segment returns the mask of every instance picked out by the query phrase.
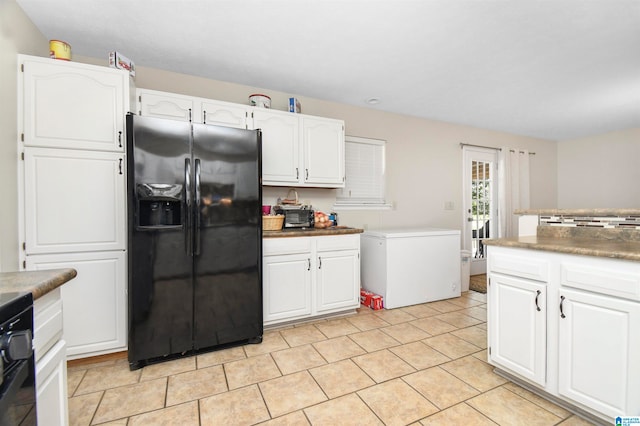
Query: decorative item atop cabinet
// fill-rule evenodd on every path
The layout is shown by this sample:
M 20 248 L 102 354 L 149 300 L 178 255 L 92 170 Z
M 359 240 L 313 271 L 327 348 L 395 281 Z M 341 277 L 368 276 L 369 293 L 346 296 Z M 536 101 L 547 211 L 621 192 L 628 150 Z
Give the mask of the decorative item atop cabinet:
M 137 89 L 137 110 L 140 115 L 250 129 L 262 129 L 263 139 L 263 185 L 272 186 L 335 188 L 345 187 L 345 164 L 344 121 L 287 112 L 189 96 L 144 89 Z
M 56 268 L 75 268 L 78 272 L 76 279 L 60 290 L 64 312 L 64 336 L 67 346 L 62 355 L 66 358 L 77 358 L 126 350 L 126 206 L 125 115 L 129 110 L 131 80 L 127 71 L 112 68 L 23 55 L 18 55 L 18 192 L 19 196 L 18 211 L 21 270 L 40 270 Z

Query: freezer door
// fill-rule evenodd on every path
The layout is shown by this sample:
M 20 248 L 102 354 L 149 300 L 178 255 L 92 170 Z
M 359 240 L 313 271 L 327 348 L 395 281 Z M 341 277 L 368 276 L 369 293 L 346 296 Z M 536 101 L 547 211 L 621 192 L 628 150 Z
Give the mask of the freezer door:
M 127 119 L 128 203 L 128 215 L 129 237 L 128 241 L 129 295 L 129 360 L 133 368 L 148 360 L 190 350 L 192 346 L 193 314 L 192 258 L 190 254 L 190 215 L 187 207 L 189 174 L 191 129 L 189 123 L 129 115 Z
M 260 162 L 261 154 L 261 132 L 202 124 L 193 124 L 194 198 L 195 207 L 194 222 L 194 286 L 195 290 L 194 309 L 194 349 L 200 349 L 222 344 L 261 338 L 263 329 L 261 259 L 262 255 Z

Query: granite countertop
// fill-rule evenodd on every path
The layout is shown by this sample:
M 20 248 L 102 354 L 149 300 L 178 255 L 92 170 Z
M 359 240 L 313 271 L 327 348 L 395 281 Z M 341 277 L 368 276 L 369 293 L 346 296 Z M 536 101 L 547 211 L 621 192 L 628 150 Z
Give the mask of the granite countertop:
M 356 234 L 364 232 L 364 229 L 346 227 L 344 226 L 334 226 L 334 227 L 318 229 L 314 228 L 296 229 L 273 231 L 263 231 L 263 238 L 277 238 L 300 237 L 309 237 L 333 235 L 339 235 Z
M 77 270 L 68 268 L 69 269 L 57 269 L 37 271 L 28 271 L 0 273 L 0 293 L 9 292 L 31 292 L 34 300 L 39 298 L 74 278 L 77 274 Z
M 538 226 L 536 236 L 524 236 L 508 238 L 483 240 L 485 245 L 531 249 L 562 253 L 610 258 L 634 261 L 640 261 L 640 231 L 620 229 L 599 229 Z
M 631 216 L 640 215 L 640 209 L 626 208 L 606 208 L 588 209 L 582 208 L 584 209 L 516 209 L 513 214 L 520 215 L 556 216 L 564 215 L 571 216 Z

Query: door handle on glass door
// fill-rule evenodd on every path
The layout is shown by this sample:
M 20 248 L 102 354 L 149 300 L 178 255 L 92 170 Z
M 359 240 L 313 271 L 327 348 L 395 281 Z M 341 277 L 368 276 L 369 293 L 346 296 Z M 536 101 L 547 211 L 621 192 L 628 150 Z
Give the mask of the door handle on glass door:
M 193 244 L 192 244 L 191 221 L 191 206 L 192 202 L 191 195 L 191 166 L 190 159 L 186 157 L 185 162 L 184 174 L 185 190 L 185 199 L 186 209 L 184 223 L 185 249 L 186 253 L 190 256 L 193 254 L 192 250 Z
M 199 255 L 201 250 L 200 247 L 200 238 L 201 216 L 202 213 L 200 209 L 201 209 L 201 163 L 200 159 L 195 159 L 195 202 L 196 206 L 195 211 L 195 245 L 194 254 Z

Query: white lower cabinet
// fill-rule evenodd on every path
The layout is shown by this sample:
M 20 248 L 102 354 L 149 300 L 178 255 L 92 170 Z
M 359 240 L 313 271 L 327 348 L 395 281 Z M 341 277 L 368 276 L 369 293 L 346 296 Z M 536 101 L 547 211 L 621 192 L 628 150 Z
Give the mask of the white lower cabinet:
M 77 272 L 76 278 L 61 287 L 62 303 L 64 307 L 63 324 L 63 337 L 67 344 L 67 356 L 71 359 L 126 350 L 126 331 L 127 317 L 125 251 L 111 251 L 27 256 L 26 260 L 27 270 L 37 270 L 67 268 L 74 268 Z
M 346 311 L 359 307 L 360 272 L 360 234 L 311 237 L 269 238 L 263 240 L 263 264 L 264 324 L 268 325 Z
M 60 287 L 35 300 L 34 305 L 34 350 L 36 377 L 37 418 L 39 425 L 56 426 L 64 426 L 68 424 L 67 366 L 66 361 L 66 342 L 61 339 L 63 331 L 61 289 Z
M 38 424 L 45 425 L 68 425 L 67 378 L 66 355 L 65 340 L 61 340 L 51 349 L 45 355 L 36 365 L 36 386 L 37 412 Z
M 316 237 L 316 289 L 315 308 L 317 313 L 327 313 L 342 309 L 354 308 L 359 306 L 360 275 L 360 235 L 348 235 L 346 236 Z
M 613 422 L 617 416 L 640 416 L 640 300 L 640 262 L 555 253 L 507 247 L 488 246 L 488 328 L 489 362 L 502 370 L 552 396 L 563 400 L 586 413 L 606 422 Z
M 544 387 L 546 379 L 546 324 L 546 283 L 495 274 L 491 274 L 490 279 L 491 285 L 489 315 L 494 326 L 489 345 L 491 349 L 490 356 L 492 362 L 519 374 L 523 377 Z
M 311 315 L 311 280 L 310 269 L 311 257 L 310 253 L 269 256 L 265 256 L 263 261 L 264 311 L 264 322 L 275 322 L 279 320 L 286 320 L 292 318 L 299 318 Z
M 560 288 L 561 310 L 559 325 L 559 373 L 558 390 L 559 394 L 607 415 L 611 419 L 621 415 L 640 415 L 640 303 L 576 290 Z

